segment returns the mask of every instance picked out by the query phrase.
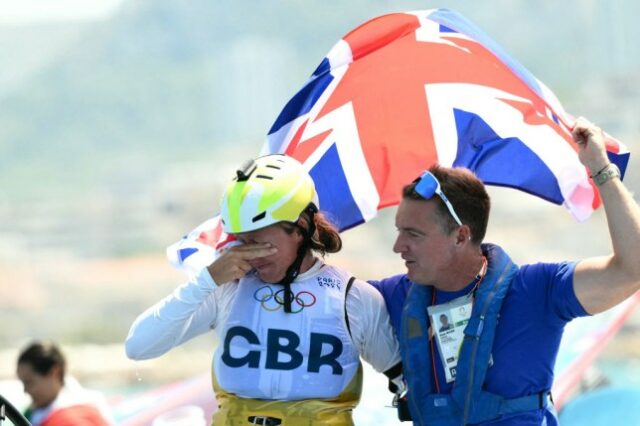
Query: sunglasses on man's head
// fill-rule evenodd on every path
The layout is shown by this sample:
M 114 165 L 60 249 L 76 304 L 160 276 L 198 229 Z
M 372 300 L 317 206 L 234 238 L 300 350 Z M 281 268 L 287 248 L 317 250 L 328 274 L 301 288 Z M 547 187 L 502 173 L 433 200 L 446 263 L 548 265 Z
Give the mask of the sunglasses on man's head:
M 442 190 L 440 183 L 435 176 L 430 171 L 426 171 L 417 179 L 414 191 L 425 199 L 431 199 L 434 195 L 438 195 L 445 204 L 454 219 L 459 226 L 462 226 L 462 223 L 455 211 L 452 205 Z

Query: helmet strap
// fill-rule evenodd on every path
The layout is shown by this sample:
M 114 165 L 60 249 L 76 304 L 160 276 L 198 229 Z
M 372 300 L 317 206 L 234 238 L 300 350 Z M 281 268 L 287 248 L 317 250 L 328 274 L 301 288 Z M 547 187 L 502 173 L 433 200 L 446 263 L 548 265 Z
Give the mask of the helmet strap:
M 278 283 L 284 286 L 284 311 L 287 313 L 291 313 L 291 303 L 294 298 L 290 285 L 299 274 L 302 263 L 310 247 L 311 240 L 316 230 L 314 218 L 315 213 L 318 211 L 316 206 L 311 202 L 302 213 L 307 213 L 308 217 L 308 230 L 296 223 L 303 236 L 303 241 L 298 249 L 297 256 L 293 263 L 288 268 L 284 278 Z

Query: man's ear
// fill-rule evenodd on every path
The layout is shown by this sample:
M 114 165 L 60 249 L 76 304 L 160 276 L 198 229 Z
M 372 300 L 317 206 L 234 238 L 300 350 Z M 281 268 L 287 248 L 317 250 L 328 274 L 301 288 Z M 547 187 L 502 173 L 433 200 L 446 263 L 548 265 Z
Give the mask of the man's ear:
M 470 242 L 471 240 L 471 231 L 468 225 L 463 225 L 459 227 L 458 227 L 457 231 L 456 240 L 456 245 L 461 245 L 464 243 Z
M 51 377 L 55 378 L 61 382 L 63 382 L 63 375 L 62 366 L 60 365 L 55 365 L 51 367 L 51 369 L 47 375 Z

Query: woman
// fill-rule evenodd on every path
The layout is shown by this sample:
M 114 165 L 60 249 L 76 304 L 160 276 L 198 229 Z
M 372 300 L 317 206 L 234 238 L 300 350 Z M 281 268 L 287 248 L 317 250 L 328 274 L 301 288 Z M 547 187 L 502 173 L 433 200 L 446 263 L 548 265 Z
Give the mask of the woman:
M 213 329 L 218 333 L 220 343 L 213 358 L 213 384 L 219 407 L 212 420 L 215 425 L 352 425 L 351 414 L 361 395 L 362 373 L 360 356 L 398 385 L 402 383 L 397 342 L 393 334 L 383 299 L 372 287 L 322 260 L 324 254 L 340 251 L 342 243 L 339 234 L 318 210 L 317 197 L 312 179 L 300 163 L 284 155 L 269 155 L 247 163 L 227 187 L 222 200 L 221 217 L 225 233 L 235 237 L 238 244 L 227 250 L 192 281 L 178 288 L 170 295 L 143 313 L 133 324 L 126 342 L 127 355 L 136 360 L 156 357 L 194 337 Z
M 60 349 L 54 343 L 40 342 L 34 342 L 24 349 L 19 356 L 17 366 L 17 375 L 23 384 L 25 392 L 31 397 L 32 403 L 24 414 L 33 426 L 58 426 L 63 425 L 86 426 L 105 426 L 110 424 L 104 400 L 95 392 L 83 389 L 78 382 L 71 378 L 66 376 L 66 360 Z

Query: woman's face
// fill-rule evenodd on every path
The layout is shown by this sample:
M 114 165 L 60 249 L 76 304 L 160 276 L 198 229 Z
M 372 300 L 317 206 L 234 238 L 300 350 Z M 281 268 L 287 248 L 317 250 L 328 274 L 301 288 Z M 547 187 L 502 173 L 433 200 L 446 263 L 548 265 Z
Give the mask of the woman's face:
M 59 366 L 54 366 L 48 374 L 42 375 L 35 371 L 31 365 L 26 363 L 18 363 L 17 372 L 18 377 L 23 384 L 24 390 L 31 398 L 34 408 L 40 408 L 45 407 L 51 403 L 57 396 L 63 385 L 60 368 Z
M 277 248 L 277 252 L 271 255 L 251 260 L 249 262 L 256 272 L 261 280 L 268 283 L 278 283 L 283 279 L 289 266 L 294 262 L 297 256 L 297 252 L 303 238 L 298 230 L 294 230 L 290 233 L 285 230 L 282 226 L 276 224 L 254 231 L 235 235 L 238 240 L 246 244 L 257 243 L 270 243 L 273 247 Z

